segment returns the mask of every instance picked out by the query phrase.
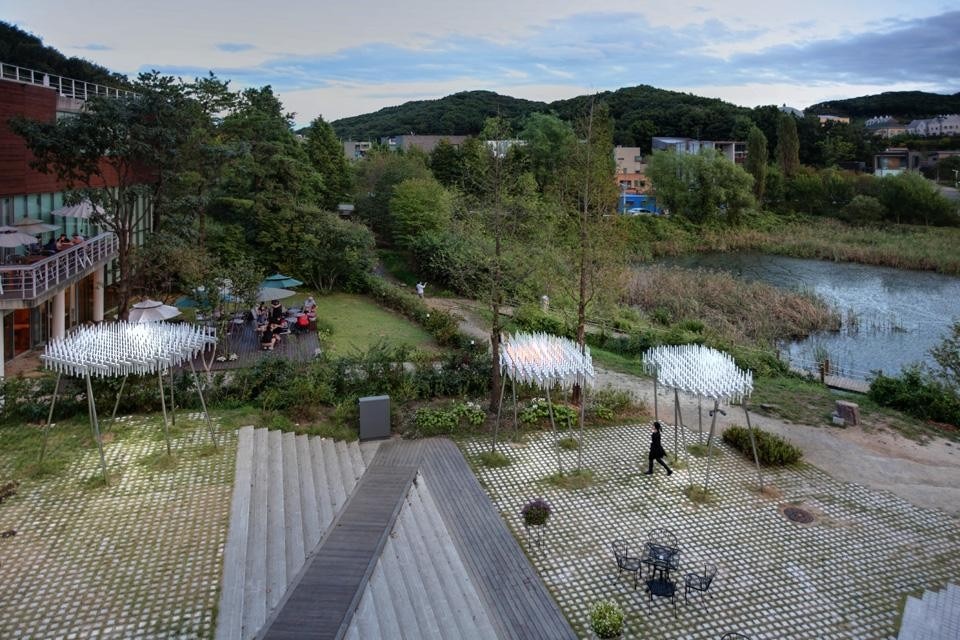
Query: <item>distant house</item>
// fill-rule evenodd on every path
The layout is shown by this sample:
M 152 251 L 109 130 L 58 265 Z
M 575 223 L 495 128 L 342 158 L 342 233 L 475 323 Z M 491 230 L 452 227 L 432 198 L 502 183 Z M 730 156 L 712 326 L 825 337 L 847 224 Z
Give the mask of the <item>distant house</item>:
M 372 148 L 372 142 L 368 141 L 356 141 L 348 140 L 342 142 L 345 155 L 348 160 L 358 160 L 363 158 Z
M 485 143 L 488 149 L 498 158 L 505 158 L 510 148 L 515 147 L 513 146 L 521 147 L 526 145 L 526 141 L 519 139 L 506 139 L 502 140 L 486 140 Z
M 912 120 L 906 127 L 906 132 L 911 135 L 924 137 L 925 136 L 956 136 L 960 135 L 960 115 L 956 114 L 950 114 L 948 115 L 941 115 L 933 118 Z
M 891 138 L 906 133 L 906 126 L 898 122 L 893 116 L 885 115 L 869 118 L 863 122 L 867 131 L 874 136 L 885 138 Z
M 652 150 L 666 150 L 684 154 L 696 154 L 705 149 L 713 149 L 728 160 L 737 164 L 741 164 L 746 160 L 747 146 L 745 142 L 737 141 L 713 141 L 697 140 L 689 138 L 671 137 L 653 137 L 652 142 Z
M 617 146 L 614 150 L 614 155 L 617 174 L 638 173 L 642 173 L 645 168 L 644 159 L 640 147 L 633 147 Z
M 881 177 L 896 175 L 909 171 L 918 171 L 923 160 L 923 154 L 919 152 L 900 147 L 888 148 L 883 152 L 874 155 L 874 175 Z
M 418 135 L 410 134 L 408 135 L 401 135 L 381 137 L 380 143 L 391 150 L 398 151 L 398 150 L 407 151 L 414 148 L 418 149 L 426 153 L 431 153 L 442 140 L 446 140 L 447 142 L 455 147 L 459 147 L 467 138 L 467 136 L 457 135 Z

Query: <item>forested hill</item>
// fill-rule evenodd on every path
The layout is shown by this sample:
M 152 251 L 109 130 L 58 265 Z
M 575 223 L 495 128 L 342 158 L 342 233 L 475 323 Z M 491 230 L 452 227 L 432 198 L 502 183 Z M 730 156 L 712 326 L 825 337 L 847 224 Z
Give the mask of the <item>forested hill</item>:
M 41 39 L 10 24 L 0 21 L 0 59 L 3 63 L 15 65 L 73 79 L 117 87 L 128 86 L 127 76 L 112 72 L 101 66 L 77 57 L 67 57 L 54 48 L 44 45 Z
M 530 113 L 547 110 L 547 104 L 500 95 L 489 91 L 471 91 L 454 94 L 437 100 L 411 101 L 398 106 L 384 108 L 372 113 L 340 119 L 331 123 L 339 137 L 344 139 L 369 140 L 384 136 L 414 133 L 420 134 L 472 135 L 480 132 L 486 119 L 499 114 L 516 126 Z
M 472 91 L 459 93 L 435 100 L 409 102 L 367 114 L 336 120 L 332 124 L 338 136 L 344 139 L 365 140 L 376 139 L 382 136 L 412 133 L 423 134 L 470 135 L 479 133 L 486 118 L 499 114 L 509 120 L 517 132 L 522 128 L 524 118 L 532 112 L 553 112 L 562 118 L 572 122 L 586 113 L 592 96 L 581 96 L 548 104 L 518 99 L 486 91 Z M 672 135 L 699 136 L 704 139 L 729 139 L 734 131 L 738 116 L 749 116 L 753 111 L 723 101 L 641 85 L 597 94 L 609 106 L 615 123 L 615 143 L 626 145 L 648 145 L 652 135 Z
M 865 96 L 842 100 L 827 101 L 813 105 L 806 109 L 806 113 L 839 115 L 865 119 L 873 116 L 890 115 L 905 120 L 931 117 L 943 114 L 960 113 L 960 92 L 948 95 L 916 91 L 905 91 L 901 92 L 887 92 L 875 95 Z

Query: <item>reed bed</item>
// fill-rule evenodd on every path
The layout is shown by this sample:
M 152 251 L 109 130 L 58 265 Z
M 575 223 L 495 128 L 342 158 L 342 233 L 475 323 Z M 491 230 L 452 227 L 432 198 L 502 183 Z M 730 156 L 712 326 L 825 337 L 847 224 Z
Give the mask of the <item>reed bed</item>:
M 841 314 L 814 294 L 785 291 L 764 283 L 743 281 L 726 273 L 670 267 L 655 266 L 636 269 L 625 288 L 621 300 L 624 304 L 636 306 L 661 323 L 681 323 L 689 321 L 699 321 L 722 338 L 739 343 L 770 344 L 777 340 L 804 337 L 820 330 L 838 330 L 841 325 Z

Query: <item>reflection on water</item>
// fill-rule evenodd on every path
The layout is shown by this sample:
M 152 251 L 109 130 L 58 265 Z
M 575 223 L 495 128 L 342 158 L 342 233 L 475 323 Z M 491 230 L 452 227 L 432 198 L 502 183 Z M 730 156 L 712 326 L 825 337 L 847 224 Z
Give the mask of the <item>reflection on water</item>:
M 901 270 L 891 268 L 754 254 L 713 253 L 664 260 L 662 264 L 725 271 L 751 281 L 762 281 L 782 288 L 815 292 L 842 312 L 844 319 L 844 331 L 818 334 L 800 342 L 787 345 L 792 363 L 807 364 L 814 361 L 814 351 L 819 348 L 825 349 L 833 365 L 853 377 L 865 377 L 871 371 L 880 369 L 887 373 L 899 372 L 904 365 L 919 361 L 932 362 L 928 352 L 947 332 L 953 321 L 960 320 L 960 278 L 933 273 Z

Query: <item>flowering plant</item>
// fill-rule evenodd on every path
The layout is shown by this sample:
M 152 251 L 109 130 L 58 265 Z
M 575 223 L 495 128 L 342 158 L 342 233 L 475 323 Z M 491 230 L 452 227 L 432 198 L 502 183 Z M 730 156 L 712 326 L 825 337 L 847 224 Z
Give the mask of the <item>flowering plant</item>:
M 542 498 L 536 498 L 525 505 L 521 511 L 526 526 L 540 526 L 545 525 L 551 513 L 551 506 Z

